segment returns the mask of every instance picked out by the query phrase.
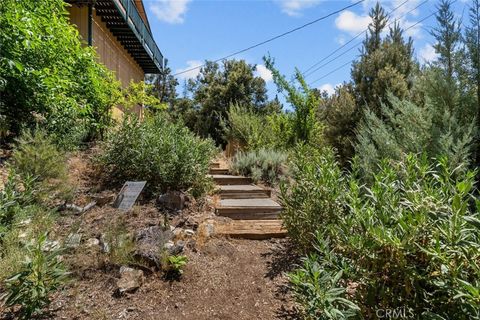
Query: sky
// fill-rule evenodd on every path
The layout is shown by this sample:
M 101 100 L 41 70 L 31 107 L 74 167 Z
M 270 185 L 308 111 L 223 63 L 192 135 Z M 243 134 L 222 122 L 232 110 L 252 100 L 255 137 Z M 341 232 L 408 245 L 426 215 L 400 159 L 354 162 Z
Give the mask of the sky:
M 154 38 L 172 70 L 176 73 L 200 65 L 206 60 L 218 59 L 314 20 L 356 2 L 348 0 L 328 1 L 324 0 L 143 0 L 145 5 Z M 351 39 L 363 32 L 370 22 L 368 12 L 375 4 L 377 0 L 367 0 L 356 6 L 274 41 L 235 56 L 236 59 L 243 59 L 256 66 L 256 74 L 266 80 L 269 98 L 274 98 L 277 92 L 270 73 L 263 64 L 262 57 L 269 54 L 275 59 L 276 67 L 290 80 L 296 68 L 303 72 L 310 70 L 305 76 L 310 86 L 322 89 L 331 94 L 336 86 L 350 79 L 350 62 L 358 57 L 360 45 L 356 45 L 364 39 L 363 34 L 329 58 L 318 64 L 323 59 Z M 435 24 L 435 16 L 422 20 L 436 11 L 437 0 L 380 0 L 387 13 L 397 8 L 391 15 L 391 21 L 397 19 L 414 42 L 416 58 L 422 63 L 432 61 L 436 58 L 432 37 L 429 32 Z M 459 0 L 454 3 L 455 14 L 466 22 L 468 15 L 468 0 Z M 181 84 L 198 73 L 198 69 L 177 76 Z M 182 93 L 182 85 L 177 89 Z

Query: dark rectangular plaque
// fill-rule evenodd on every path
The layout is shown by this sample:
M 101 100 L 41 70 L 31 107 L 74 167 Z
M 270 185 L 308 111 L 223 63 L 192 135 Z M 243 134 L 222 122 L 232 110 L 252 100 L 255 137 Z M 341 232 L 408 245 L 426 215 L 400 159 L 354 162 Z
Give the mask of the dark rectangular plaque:
M 135 202 L 146 184 L 146 181 L 127 181 L 123 186 L 118 195 L 113 205 L 115 207 L 121 209 L 119 210 L 127 211 L 131 209 L 135 203 Z

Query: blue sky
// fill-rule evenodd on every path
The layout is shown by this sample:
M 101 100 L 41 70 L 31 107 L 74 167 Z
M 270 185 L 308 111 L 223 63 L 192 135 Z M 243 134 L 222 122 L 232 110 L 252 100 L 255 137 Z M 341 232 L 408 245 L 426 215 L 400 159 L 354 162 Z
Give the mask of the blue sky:
M 315 0 L 246 0 L 242 1 L 172 0 L 144 0 L 151 27 L 156 41 L 174 73 L 199 65 L 205 60 L 214 60 L 301 25 L 355 2 L 349 0 L 337 1 Z M 270 97 L 274 97 L 276 90 L 269 73 L 263 65 L 262 57 L 268 53 L 275 58 L 278 69 L 290 79 L 296 66 L 303 72 L 366 28 L 369 22 L 368 12 L 377 1 L 367 0 L 365 2 L 336 15 L 289 35 L 235 57 L 257 65 L 257 73 L 266 80 Z M 435 11 L 436 0 L 431 0 L 424 4 L 422 0 L 409 0 L 402 5 L 405 0 L 380 1 L 388 12 L 401 5 L 391 16 L 399 20 L 404 28 L 410 28 L 406 33 L 414 39 L 416 57 L 422 62 L 431 61 L 436 58 L 429 30 L 435 23 L 434 16 L 412 27 L 412 26 Z M 350 79 L 350 69 L 349 65 L 327 75 L 335 69 L 356 58 L 359 49 L 355 48 L 305 78 L 311 85 L 331 92 L 336 85 Z M 456 14 L 461 17 L 463 12 L 465 22 L 468 12 L 468 0 L 459 0 L 454 5 Z M 197 70 L 179 75 L 180 82 L 196 75 Z M 335 55 L 341 54 L 363 39 L 363 35 Z M 412 10 L 419 5 L 418 9 Z

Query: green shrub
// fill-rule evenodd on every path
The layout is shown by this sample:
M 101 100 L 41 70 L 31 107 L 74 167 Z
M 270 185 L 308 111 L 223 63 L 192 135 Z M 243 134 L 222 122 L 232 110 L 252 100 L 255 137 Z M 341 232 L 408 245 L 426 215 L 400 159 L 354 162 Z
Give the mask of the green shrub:
M 286 166 L 287 156 L 284 152 L 264 149 L 260 149 L 256 151 L 244 152 L 239 152 L 234 158 L 231 164 L 231 169 L 233 173 L 251 177 L 256 182 L 263 181 L 271 185 L 276 184 L 286 171 L 285 166 Z
M 185 127 L 170 122 L 164 114 L 158 114 L 151 118 L 147 118 L 142 123 L 132 116 L 125 119 L 122 125 L 109 136 L 103 148 L 103 153 L 100 157 L 100 161 L 104 166 L 110 178 L 121 183 L 127 180 L 147 180 L 147 188 L 153 192 L 157 191 L 176 190 L 191 191 L 194 196 L 204 193 L 210 185 L 207 176 L 210 162 L 217 152 L 212 141 L 198 138 Z
M 357 317 L 360 309 L 352 302 L 345 298 L 345 288 L 339 284 L 342 275 L 341 271 L 334 273 L 324 270 L 318 261 L 319 257 L 315 255 L 311 255 L 303 259 L 303 265 L 293 272 L 288 275 L 296 301 L 302 307 L 301 311 L 304 319 L 310 319 L 314 320 L 321 319 L 347 319 Z
M 17 145 L 9 162 L 10 166 L 19 177 L 22 182 L 26 182 L 33 181 L 33 187 L 36 200 L 43 202 L 49 202 L 56 199 L 66 199 L 70 197 L 72 190 L 68 183 L 66 160 L 65 156 L 59 151 L 49 136 L 43 130 L 36 130 L 35 132 L 25 131 L 22 134 L 17 140 Z
M 480 202 L 473 198 L 474 172 L 461 173 L 460 167 L 452 171 L 446 159 L 438 160 L 435 166 L 430 166 L 428 158 L 409 155 L 402 161 L 382 161 L 378 173 L 374 174 L 371 185 L 362 185 L 357 176 L 358 163 L 353 165 L 353 172 L 347 180 L 345 196 L 338 198 L 345 209 L 333 219 L 326 219 L 316 227 L 319 237 L 315 249 L 321 269 L 331 274 L 342 273 L 340 284 L 347 289 L 347 283 L 355 284 L 348 299 L 360 307 L 364 316 L 373 315 L 378 309 L 404 310 L 420 319 L 477 319 L 480 315 L 480 268 L 478 264 L 480 260 L 479 216 Z M 319 197 L 314 193 L 308 193 L 305 188 L 303 193 L 292 193 L 290 197 L 302 199 Z M 316 281 L 306 279 L 307 285 L 316 286 Z M 327 189 L 334 186 L 328 180 L 323 186 Z M 316 203 L 311 198 L 308 203 Z
M 16 305 L 20 305 L 20 317 L 23 319 L 30 319 L 35 315 L 40 315 L 43 311 L 50 303 L 50 295 L 66 282 L 68 274 L 63 265 L 58 258 L 60 250 L 52 250 L 46 253 L 42 249 L 48 239 L 45 233 L 32 245 L 28 246 L 28 258 L 20 272 L 5 280 L 6 288 L 6 292 L 3 298 L 7 307 L 12 307 Z
M 294 151 L 289 167 L 291 179 L 281 185 L 280 199 L 283 206 L 281 216 L 284 224 L 291 238 L 301 250 L 307 250 L 312 248 L 316 232 L 323 229 L 327 225 L 335 222 L 344 212 L 344 206 L 342 199 L 345 189 L 344 178 L 332 151 L 327 149 L 318 149 L 308 146 L 298 146 Z
M 120 86 L 113 73 L 100 63 L 93 48 L 82 45 L 77 28 L 70 23 L 66 9 L 67 4 L 62 0 L 41 1 L 29 0 L 22 1 L 6 0 L 0 2 L 0 65 L 0 111 L 3 129 L 15 136 L 19 134 L 22 128 L 33 128 L 39 123 L 51 133 L 56 142 L 66 148 L 74 148 L 82 139 L 91 139 L 100 135 L 111 123 L 110 111 L 120 97 Z

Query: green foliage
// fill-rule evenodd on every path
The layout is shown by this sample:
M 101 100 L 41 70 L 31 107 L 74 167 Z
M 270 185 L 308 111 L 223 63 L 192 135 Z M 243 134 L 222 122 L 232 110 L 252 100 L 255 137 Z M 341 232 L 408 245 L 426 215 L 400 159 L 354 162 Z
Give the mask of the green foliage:
M 110 109 L 120 97 L 119 85 L 111 72 L 98 62 L 94 49 L 82 46 L 76 28 L 70 24 L 65 7 L 65 2 L 61 0 L 41 1 L 25 0 L 27 1 L 5 0 L 0 3 L 0 58 L 0 113 L 4 116 L 3 125 L 12 135 L 17 135 L 23 127 L 32 128 L 39 122 L 53 135 L 57 143 L 63 147 L 70 148 L 77 146 L 80 140 L 93 138 L 101 134 L 110 123 Z
M 186 256 L 182 255 L 168 255 L 168 254 L 164 256 L 164 261 L 162 262 L 162 266 L 163 270 L 165 273 L 165 277 L 169 279 L 177 279 L 181 277 L 183 273 L 184 268 L 188 262 L 188 258 Z
M 224 139 L 228 141 L 237 141 L 244 150 L 258 150 L 262 148 L 285 149 L 293 142 L 293 136 L 291 128 L 292 118 L 289 114 L 281 113 L 261 114 L 252 110 L 250 108 L 236 104 L 232 104 L 227 114 L 227 120 L 222 119 L 221 123 L 224 133 Z
M 291 128 L 293 135 L 291 144 L 302 143 L 319 143 L 317 140 L 321 133 L 321 128 L 315 117 L 315 113 L 321 100 L 318 91 L 310 88 L 307 84 L 301 72 L 297 68 L 295 74 L 295 78 L 301 86 L 297 88 L 289 82 L 286 79 L 274 66 L 274 60 L 270 57 L 264 57 L 264 61 L 267 68 L 271 71 L 274 81 L 280 92 L 286 91 L 287 95 L 286 97 L 288 102 L 292 105 L 295 111 L 294 112 L 291 120 Z
M 34 244 L 28 246 L 28 258 L 20 272 L 15 274 L 5 281 L 6 289 L 6 293 L 4 299 L 6 307 L 12 307 L 16 305 L 20 305 L 20 317 L 23 319 L 30 319 L 35 315 L 40 315 L 43 311 L 50 303 L 50 295 L 65 283 L 68 274 L 63 265 L 58 258 L 60 251 L 56 249 L 45 253 L 42 249 L 47 240 L 47 235 L 43 234 Z
M 143 81 L 135 82 L 132 80 L 129 85 L 124 91 L 124 97 L 121 102 L 122 106 L 131 111 L 133 109 L 138 106 L 144 106 L 153 112 L 166 109 L 168 107 L 160 101 L 153 93 L 153 85 L 147 84 Z
M 337 164 L 333 152 L 327 149 L 320 150 L 307 146 L 298 146 L 294 151 L 293 158 L 289 166 L 291 179 L 281 185 L 280 199 L 283 206 L 281 217 L 286 228 L 293 242 L 303 251 L 311 250 L 317 230 L 321 230 L 324 226 L 334 222 L 344 211 L 344 205 L 341 200 L 345 190 L 342 173 Z
M 331 97 L 327 97 L 321 101 L 318 111 L 318 117 L 321 122 L 325 124 L 324 136 L 327 144 L 333 147 L 339 156 L 339 160 L 343 166 L 351 159 L 354 153 L 355 131 L 357 125 L 360 118 L 360 114 L 359 109 L 356 104 L 352 86 L 349 83 L 336 88 L 335 92 Z
M 452 170 L 445 158 L 438 160 L 435 166 L 431 166 L 427 158 L 409 155 L 401 162 L 386 160 L 381 163 L 380 171 L 374 175 L 371 184 L 365 185 L 360 182 L 357 176 L 358 165 L 353 164 L 353 172 L 346 180 L 346 191 L 339 201 L 344 210 L 332 219 L 327 219 L 321 224 L 317 224 L 318 241 L 315 247 L 319 269 L 332 275 L 342 272 L 340 285 L 348 289 L 347 283 L 353 284 L 348 299 L 360 307 L 364 316 L 372 314 L 380 308 L 385 309 L 405 308 L 421 319 L 472 319 L 480 317 L 480 284 L 478 280 L 480 273 L 478 262 L 480 258 L 479 219 L 480 204 L 473 196 L 473 191 L 475 172 L 462 172 L 459 168 Z M 311 280 L 305 280 L 308 286 L 314 286 L 318 282 Z M 301 196 L 292 194 L 291 198 L 303 198 L 303 192 Z M 328 189 L 332 186 L 327 183 L 324 188 Z M 309 197 L 319 197 L 310 193 Z M 302 296 L 303 301 L 309 300 Z
M 134 242 L 132 236 L 128 232 L 125 224 L 119 221 L 115 221 L 110 225 L 103 240 L 108 249 L 107 251 L 109 262 L 116 265 L 128 265 L 134 261 L 134 251 L 135 247 Z
M 254 109 L 260 110 L 265 107 L 266 98 L 266 92 L 265 81 L 261 78 L 254 75 L 255 66 L 247 64 L 244 60 L 224 60 L 221 65 L 214 62 L 207 61 L 204 67 L 202 67 L 198 76 L 189 82 L 190 89 L 193 93 L 194 107 L 197 110 L 194 131 L 204 137 L 211 137 L 218 144 L 223 143 L 221 128 L 220 123 L 221 119 L 226 117 L 226 113 L 231 104 L 236 103 L 240 105 L 250 106 Z
M 450 164 L 454 167 L 467 163 L 473 136 L 473 129 L 472 124 L 459 127 L 457 118 L 447 111 L 441 112 L 438 106 L 430 102 L 428 98 L 425 106 L 421 107 L 407 100 L 401 100 L 390 94 L 388 98 L 389 105 L 383 104 L 381 110 L 381 114 L 377 115 L 368 109 L 365 113 L 364 118 L 359 125 L 357 135 L 357 141 L 355 149 L 363 176 L 367 178 L 377 171 L 380 161 L 386 158 L 400 161 L 407 153 L 426 153 L 431 157 L 447 156 Z
M 207 176 L 210 162 L 217 152 L 211 140 L 203 140 L 194 135 L 185 127 L 179 124 L 172 123 L 164 114 L 160 113 L 141 122 L 134 116 L 126 117 L 121 126 L 110 134 L 103 146 L 103 152 L 100 156 L 100 161 L 104 166 L 106 174 L 114 181 L 121 183 L 127 180 L 147 180 L 147 188 L 150 192 L 173 190 L 191 191 L 195 197 L 207 191 L 210 185 Z
M 13 172 L 10 172 L 7 180 L 2 190 L 0 190 L 0 238 L 2 238 L 5 232 L 9 230 L 18 212 L 20 212 L 24 206 L 27 206 L 34 202 L 34 198 L 35 190 L 33 189 L 34 181 L 31 177 L 27 177 L 21 184 L 18 178 Z
M 27 184 L 33 184 L 26 190 L 35 190 L 35 197 L 38 202 L 50 202 L 57 199 L 66 199 L 70 197 L 72 190 L 68 182 L 66 160 L 64 154 L 58 150 L 51 138 L 42 130 L 37 130 L 33 132 L 25 130 L 17 140 L 17 145 L 13 153 L 9 163 L 12 170 L 19 176 L 20 180 Z
M 369 27 L 368 33 L 363 45 L 362 53 L 359 61 L 354 62 L 352 68 L 352 79 L 355 85 L 356 96 L 358 105 L 362 106 L 366 105 L 376 114 L 380 113 L 381 103 L 386 103 L 387 92 L 390 92 L 397 97 L 402 98 L 406 97 L 412 85 L 411 77 L 415 67 L 413 60 L 413 43 L 411 39 L 404 41 L 403 32 L 396 21 L 393 27 L 390 27 L 386 37 L 382 40 L 382 34 L 387 24 L 388 20 L 383 8 L 377 3 L 375 7 L 369 12 L 372 19 L 372 23 Z
M 342 275 L 342 271 L 335 273 L 326 271 L 318 262 L 319 257 L 313 254 L 303 259 L 303 265 L 288 275 L 296 302 L 301 306 L 303 319 L 319 320 L 322 319 L 346 319 L 358 317 L 359 307 L 345 298 L 345 288 L 338 284 Z
M 231 170 L 236 174 L 252 177 L 255 182 L 263 181 L 271 185 L 275 184 L 285 175 L 287 156 L 284 152 L 267 149 L 260 149 L 255 151 L 243 152 L 238 152 L 233 159 L 231 165 Z

